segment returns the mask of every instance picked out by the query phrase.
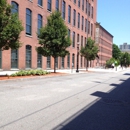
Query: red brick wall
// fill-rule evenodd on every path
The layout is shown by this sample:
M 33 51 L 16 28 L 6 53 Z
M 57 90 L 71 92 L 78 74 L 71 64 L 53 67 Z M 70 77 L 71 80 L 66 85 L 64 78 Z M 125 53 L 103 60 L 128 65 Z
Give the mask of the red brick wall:
M 37 0 L 32 0 L 32 2 L 28 0 L 12 0 L 14 1 L 19 4 L 19 17 L 22 22 L 24 29 L 26 29 L 26 8 L 29 8 L 32 12 L 32 36 L 27 36 L 25 30 L 23 32 L 22 31 L 20 40 L 23 44 L 21 48 L 19 48 L 19 53 L 18 58 L 19 56 L 18 67 L 20 69 L 25 69 L 26 67 L 26 62 L 25 64 L 26 56 L 26 45 L 28 45 L 32 46 L 32 67 L 33 69 L 37 68 L 37 53 L 35 49 L 36 46 L 38 46 L 38 41 L 36 33 L 37 31 L 37 15 L 40 14 L 43 16 L 43 27 L 47 22 L 47 16 L 49 16 L 51 12 L 47 11 L 47 0 L 44 0 L 43 5 L 43 7 L 39 7 L 37 3 Z M 72 64 L 72 55 L 74 52 L 75 56 L 75 67 L 76 69 L 77 51 L 77 34 L 80 34 L 80 39 L 81 41 L 81 36 L 83 36 L 83 42 L 85 38 L 85 37 L 89 37 L 91 36 L 94 40 L 94 34 L 97 12 L 97 0 L 93 0 L 95 1 L 89 0 L 89 2 L 94 9 L 93 20 L 92 18 L 87 16 L 85 12 L 85 5 L 84 7 L 84 11 L 82 11 L 82 2 L 81 0 L 80 8 L 78 7 L 78 1 L 75 2 L 77 2 L 75 5 L 73 1 L 74 0 L 65 0 L 66 4 L 66 14 L 65 23 L 71 31 L 71 39 L 72 37 L 72 32 L 75 31 L 75 48 L 72 47 L 72 44 L 68 49 L 70 52 L 70 67 Z M 10 56 L 11 51 L 9 50 L 7 51 L 3 51 L 2 54 L 2 69 L 5 70 L 10 70 L 11 68 L 11 54 Z M 93 25 L 93 35 L 87 34 L 85 31 L 85 19 L 88 19 Z M 72 6 L 71 7 L 71 24 L 68 23 L 68 5 Z M 77 10 L 76 11 L 76 25 L 74 28 L 73 23 L 73 9 Z M 46 57 L 43 57 L 42 60 L 42 68 L 45 69 L 46 69 Z M 77 28 L 78 14 L 79 12 L 80 14 L 80 29 Z M 81 28 L 82 16 L 84 16 L 84 29 L 82 32 Z M 55 9 L 55 0 L 52 0 L 52 11 L 56 10 Z M 67 55 L 65 58 L 64 64 L 65 62 L 65 68 L 67 68 Z M 51 58 L 51 67 L 52 69 L 54 65 L 53 62 L 53 58 Z M 58 63 L 59 69 L 61 68 L 60 57 Z M 62 0 L 58 0 L 60 1 L 60 10 L 62 9 L 61 4 L 62 6 Z M 11 1 L 11 0 L 7 0 L 10 5 Z M 84 68 L 84 57 L 83 60 L 83 67 L 81 68 Z M 85 44 L 84 41 L 83 43 Z M 79 65 L 80 67 L 80 62 Z

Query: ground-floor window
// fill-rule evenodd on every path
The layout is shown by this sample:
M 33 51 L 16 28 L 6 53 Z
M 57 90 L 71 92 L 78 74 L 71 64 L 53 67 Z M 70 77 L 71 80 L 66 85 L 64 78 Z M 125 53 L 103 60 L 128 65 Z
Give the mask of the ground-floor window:
M 86 59 L 84 57 L 84 67 L 86 67 Z
M 26 45 L 26 68 L 31 68 L 31 55 L 32 51 L 31 53 L 32 49 L 30 45 Z
M 61 57 L 61 68 L 64 68 L 64 57 Z
M 75 54 L 72 54 L 72 62 L 74 68 L 75 66 Z
M 68 54 L 67 57 L 67 67 L 70 68 L 70 54 Z
M 51 57 L 49 56 L 47 56 L 47 68 L 51 68 Z
M 37 56 L 37 68 L 42 68 L 42 55 L 38 53 Z
M 14 49 L 11 49 L 11 68 L 18 68 L 18 50 Z
M 57 69 L 58 67 L 58 57 L 56 57 L 55 65 Z
M 2 66 L 2 51 L 0 49 L 0 69 Z
M 82 68 L 82 55 L 81 57 L 80 63 L 81 65 L 80 64 L 81 68 Z

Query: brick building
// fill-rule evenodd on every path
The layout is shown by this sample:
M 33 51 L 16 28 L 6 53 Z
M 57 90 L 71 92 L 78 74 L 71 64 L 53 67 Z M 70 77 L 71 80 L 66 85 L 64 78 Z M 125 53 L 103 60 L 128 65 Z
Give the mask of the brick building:
M 65 22 L 68 27 L 68 33 L 70 36 L 72 40 L 72 45 L 67 49 L 70 51 L 70 55 L 66 56 L 65 58 L 61 57 L 57 57 L 57 64 L 56 64 L 58 69 L 65 69 L 70 68 L 72 67 L 72 63 L 74 64 L 74 68 L 76 68 L 77 52 L 77 43 L 80 43 L 80 46 L 84 46 L 86 41 L 87 37 L 92 37 L 94 40 L 94 33 L 96 20 L 97 4 L 97 0 L 7 0 L 9 4 L 12 4 L 13 6 L 12 12 L 18 12 L 19 19 L 21 20 L 24 28 L 24 31 L 22 31 L 20 40 L 23 44 L 22 43 L 22 47 L 17 50 L 14 50 L 0 51 L 0 69 L 4 70 L 23 69 L 30 69 L 30 68 L 34 69 L 38 68 L 47 69 L 53 69 L 53 58 L 51 57 L 44 57 L 36 53 L 35 47 L 38 46 L 38 42 L 37 33 L 39 29 L 47 23 L 47 16 L 49 16 L 51 12 L 55 10 L 59 10 L 62 12 L 62 16 Z M 85 68 L 85 60 L 83 57 L 79 56 L 79 68 Z
M 120 44 L 120 49 L 122 52 L 126 52 L 130 53 L 130 44 L 124 43 L 121 45 Z
M 104 66 L 107 60 L 109 60 L 112 56 L 112 51 L 113 37 L 107 30 L 100 25 L 100 23 L 96 23 L 95 26 L 96 24 L 95 35 L 95 41 L 97 45 L 98 43 L 99 50 L 99 54 L 98 52 L 99 59 L 97 59 L 97 61 L 96 65 L 99 66 Z

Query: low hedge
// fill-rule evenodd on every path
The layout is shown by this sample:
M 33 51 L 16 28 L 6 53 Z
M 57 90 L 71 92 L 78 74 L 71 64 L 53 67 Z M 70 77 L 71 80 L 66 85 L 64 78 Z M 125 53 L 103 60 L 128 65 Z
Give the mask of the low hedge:
M 11 75 L 12 77 L 19 76 L 23 76 L 36 75 L 45 75 L 51 73 L 43 70 L 22 70 L 20 71 L 15 73 Z

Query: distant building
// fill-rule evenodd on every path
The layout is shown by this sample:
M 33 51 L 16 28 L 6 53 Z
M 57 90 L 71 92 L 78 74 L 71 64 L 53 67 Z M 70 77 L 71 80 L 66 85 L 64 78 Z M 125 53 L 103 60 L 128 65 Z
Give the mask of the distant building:
M 120 45 L 120 49 L 122 52 L 126 52 L 130 53 L 130 44 L 124 43 L 122 44 L 124 45 Z
M 113 39 L 113 35 L 112 35 L 104 28 L 99 24 L 101 23 L 96 23 L 95 37 L 95 41 L 99 48 L 99 54 L 98 52 L 99 59 L 97 59 L 97 66 L 103 66 L 105 65 L 107 60 L 109 60 L 112 56 L 112 49 Z

